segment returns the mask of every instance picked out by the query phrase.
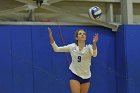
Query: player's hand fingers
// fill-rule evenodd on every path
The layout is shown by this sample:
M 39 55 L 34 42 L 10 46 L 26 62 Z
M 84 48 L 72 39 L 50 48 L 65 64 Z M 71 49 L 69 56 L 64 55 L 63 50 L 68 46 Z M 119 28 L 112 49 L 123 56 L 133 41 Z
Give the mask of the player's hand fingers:
M 96 33 L 93 37 L 93 42 L 97 42 L 98 40 L 98 33 Z
M 52 31 L 50 27 L 48 27 L 48 30 L 49 34 L 52 34 Z

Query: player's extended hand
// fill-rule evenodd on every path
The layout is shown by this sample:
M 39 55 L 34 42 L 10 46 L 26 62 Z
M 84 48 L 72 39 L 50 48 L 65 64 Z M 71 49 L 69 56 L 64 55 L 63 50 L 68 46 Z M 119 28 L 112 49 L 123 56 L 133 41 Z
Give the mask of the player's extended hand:
M 48 31 L 50 40 L 50 43 L 53 44 L 54 42 L 53 36 L 52 35 L 52 31 L 50 27 L 48 27 Z
M 52 31 L 50 27 L 48 27 L 49 36 L 53 35 L 52 34 Z
M 98 40 L 98 33 L 96 33 L 93 37 L 93 42 L 95 42 L 95 44 Z

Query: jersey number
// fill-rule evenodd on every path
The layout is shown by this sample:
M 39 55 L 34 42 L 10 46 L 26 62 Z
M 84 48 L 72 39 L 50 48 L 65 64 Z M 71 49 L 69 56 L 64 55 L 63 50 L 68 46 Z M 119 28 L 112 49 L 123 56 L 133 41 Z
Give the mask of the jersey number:
M 81 56 L 78 56 L 78 62 L 81 62 Z

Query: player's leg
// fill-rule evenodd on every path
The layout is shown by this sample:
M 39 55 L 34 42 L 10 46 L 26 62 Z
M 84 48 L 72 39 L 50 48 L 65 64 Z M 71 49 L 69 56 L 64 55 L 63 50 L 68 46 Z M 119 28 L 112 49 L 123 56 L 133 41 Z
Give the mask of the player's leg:
M 90 86 L 90 82 L 86 82 L 88 83 L 84 83 L 80 85 L 80 90 L 81 88 L 80 92 L 81 91 L 80 93 L 88 93 L 89 88 Z
M 71 92 L 74 93 L 80 93 L 80 82 L 76 80 L 70 80 L 70 84 Z

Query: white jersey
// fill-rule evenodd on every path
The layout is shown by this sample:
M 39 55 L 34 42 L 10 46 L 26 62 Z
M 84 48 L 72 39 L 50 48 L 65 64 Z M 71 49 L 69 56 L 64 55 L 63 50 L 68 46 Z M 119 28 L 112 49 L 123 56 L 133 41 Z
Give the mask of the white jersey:
M 87 45 L 80 51 L 78 46 L 74 43 L 70 44 L 66 46 L 58 47 L 55 43 L 55 41 L 52 45 L 53 48 L 55 52 L 70 52 L 72 59 L 72 61 L 69 68 L 73 73 L 80 77 L 84 79 L 87 79 L 91 77 L 91 73 L 90 69 L 91 63 L 91 58 L 92 56 L 95 57 L 97 56 L 97 49 L 93 51 L 92 46 L 93 45 Z

